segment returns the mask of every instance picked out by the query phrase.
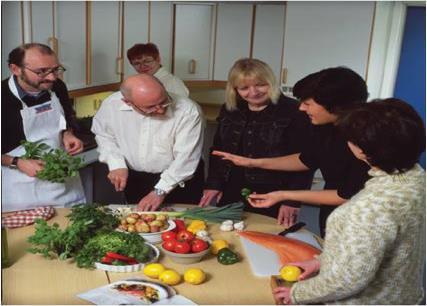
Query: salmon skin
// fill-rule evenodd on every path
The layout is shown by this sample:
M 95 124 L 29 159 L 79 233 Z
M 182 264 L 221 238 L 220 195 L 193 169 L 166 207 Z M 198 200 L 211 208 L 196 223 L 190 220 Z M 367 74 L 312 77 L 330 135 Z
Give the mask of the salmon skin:
M 320 254 L 320 250 L 304 242 L 298 240 L 272 234 L 265 233 L 253 231 L 241 231 L 237 233 L 242 237 L 247 239 L 257 244 L 267 248 L 273 251 L 278 254 L 281 264 L 284 265 L 291 262 L 299 261 L 303 261 L 313 259 L 316 255 Z

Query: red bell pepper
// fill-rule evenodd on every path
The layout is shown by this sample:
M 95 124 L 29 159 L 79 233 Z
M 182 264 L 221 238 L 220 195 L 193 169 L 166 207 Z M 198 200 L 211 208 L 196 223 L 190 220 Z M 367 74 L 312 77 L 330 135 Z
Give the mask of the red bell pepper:
M 131 257 L 129 257 L 112 252 L 107 252 L 106 255 L 106 257 L 108 257 L 114 260 L 114 259 L 126 262 L 128 263 L 133 262 L 137 263 L 136 259 Z
M 186 227 L 184 221 L 179 219 L 175 219 L 174 221 L 176 225 L 175 229 L 172 231 L 177 232 L 178 232 L 182 230 L 186 230 Z

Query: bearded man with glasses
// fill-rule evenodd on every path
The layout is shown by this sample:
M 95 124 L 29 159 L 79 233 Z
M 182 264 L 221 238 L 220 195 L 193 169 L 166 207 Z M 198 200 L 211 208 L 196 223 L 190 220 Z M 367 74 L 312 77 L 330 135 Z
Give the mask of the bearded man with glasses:
M 203 162 L 201 158 L 203 139 L 204 123 L 199 106 L 188 98 L 167 92 L 164 87 L 158 79 L 148 74 L 137 74 L 126 79 L 122 84 L 119 92 L 113 94 L 104 100 L 93 120 L 92 130 L 98 145 L 99 161 L 107 164 L 109 172 L 107 177 L 114 186 L 116 191 L 124 191 L 125 197 L 128 204 L 137 204 L 141 210 L 157 210 L 162 203 L 178 203 L 197 204 L 202 194 L 204 182 Z
M 187 97 L 189 96 L 189 91 L 183 81 L 165 69 L 161 64 L 161 59 L 159 51 L 156 45 L 152 43 L 140 44 L 136 44 L 127 51 L 127 55 L 129 62 L 138 73 L 146 73 L 154 76 L 162 83 L 166 90 L 166 91 L 180 96 Z
M 9 53 L 8 62 L 12 76 L 2 81 L 2 149 L 2 207 L 3 211 L 14 211 L 32 208 L 45 204 L 61 207 L 84 202 L 85 198 L 81 181 L 79 176 L 67 179 L 63 184 L 39 180 L 36 176 L 37 172 L 42 170 L 44 165 L 40 160 L 19 158 L 26 152 L 20 142 L 24 140 L 35 142 L 39 141 L 45 143 L 54 149 L 63 147 L 69 154 L 73 155 L 81 152 L 83 148 L 82 142 L 74 135 L 73 130 L 77 128 L 75 113 L 70 103 L 66 86 L 58 77 L 66 70 L 59 64 L 56 54 L 46 45 L 35 43 L 29 43 L 16 48 Z

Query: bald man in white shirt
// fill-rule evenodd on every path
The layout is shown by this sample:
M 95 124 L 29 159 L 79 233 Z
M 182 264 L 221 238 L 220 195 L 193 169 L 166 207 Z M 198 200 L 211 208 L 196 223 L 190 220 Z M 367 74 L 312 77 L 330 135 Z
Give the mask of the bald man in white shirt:
M 108 177 L 117 191 L 124 191 L 128 204 L 138 203 L 138 207 L 143 210 L 157 210 L 162 203 L 190 203 L 197 204 L 202 194 L 204 178 L 203 165 L 201 159 L 204 123 L 199 106 L 188 98 L 168 93 L 158 79 L 148 74 L 139 74 L 130 77 L 124 81 L 119 92 L 114 93 L 103 102 L 93 121 L 92 131 L 95 133 L 100 155 L 99 160 L 107 164 L 109 169 Z

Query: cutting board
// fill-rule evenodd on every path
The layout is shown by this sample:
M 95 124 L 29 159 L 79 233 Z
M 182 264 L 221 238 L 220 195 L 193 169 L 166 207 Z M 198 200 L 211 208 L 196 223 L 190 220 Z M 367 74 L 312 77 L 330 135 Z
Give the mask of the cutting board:
M 251 268 L 252 272 L 257 276 L 265 277 L 266 276 L 277 275 L 282 265 L 280 262 L 279 257 L 275 252 L 269 249 L 255 243 L 245 238 L 241 237 L 240 238 L 245 251 L 246 258 L 248 258 Z M 304 231 L 300 231 L 286 235 L 287 238 L 291 238 L 303 241 L 308 243 L 319 249 L 321 249 L 320 245 L 318 244 L 313 235 L 308 232 L 303 230 Z

